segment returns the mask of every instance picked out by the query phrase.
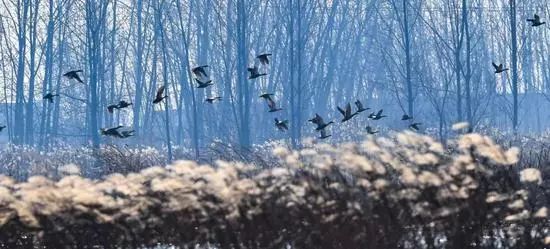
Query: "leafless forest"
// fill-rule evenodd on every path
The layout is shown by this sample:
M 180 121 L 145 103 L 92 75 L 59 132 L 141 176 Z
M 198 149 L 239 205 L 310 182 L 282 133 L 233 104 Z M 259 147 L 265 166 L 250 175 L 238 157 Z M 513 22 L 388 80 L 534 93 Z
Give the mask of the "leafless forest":
M 0 248 L 435 248 L 550 248 L 550 178 L 550 0 L 84 0 L 0 0 Z

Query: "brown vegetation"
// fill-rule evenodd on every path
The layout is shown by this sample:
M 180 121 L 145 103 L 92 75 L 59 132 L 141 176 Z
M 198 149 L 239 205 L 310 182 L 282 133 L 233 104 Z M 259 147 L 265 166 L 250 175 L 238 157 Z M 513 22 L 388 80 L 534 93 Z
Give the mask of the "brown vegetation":
M 368 138 L 364 142 L 337 146 L 317 145 L 299 151 L 277 148 L 273 151 L 281 167 L 263 168 L 238 163 L 218 162 L 213 167 L 192 162 L 179 162 L 166 167 L 151 167 L 136 173 L 111 175 L 102 180 L 92 180 L 73 175 L 54 181 L 38 175 L 18 184 L 9 177 L 0 177 L 0 245 L 5 248 L 134 248 L 167 244 L 179 246 L 210 245 L 217 248 L 327 248 L 496 248 L 500 245 L 506 248 L 543 248 L 550 240 L 550 222 L 548 216 L 549 190 L 544 171 L 532 168 L 519 171 L 512 169 L 519 159 L 518 149 L 504 150 L 483 135 L 469 134 L 448 142 L 448 149 L 429 137 L 407 132 L 399 134 L 394 138 Z M 68 167 L 65 172 L 75 172 L 74 167 Z

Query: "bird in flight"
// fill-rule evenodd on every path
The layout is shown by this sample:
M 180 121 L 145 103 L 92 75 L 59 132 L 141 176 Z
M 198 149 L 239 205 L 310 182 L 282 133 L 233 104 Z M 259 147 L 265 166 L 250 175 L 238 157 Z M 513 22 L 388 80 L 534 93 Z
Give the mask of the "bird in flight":
M 409 128 L 416 131 L 420 130 L 419 126 L 423 124 L 421 123 L 414 123 L 410 125 L 409 124 Z
M 344 110 L 338 106 L 337 107 L 338 111 L 343 115 L 343 119 L 340 121 L 343 123 L 351 119 L 356 115 L 358 114 L 358 112 L 352 113 L 351 106 L 351 105 L 352 104 L 348 103 L 345 108 L 347 108 Z
M 109 113 L 113 113 L 114 109 L 123 109 L 128 107 L 133 104 L 124 100 L 120 100 L 118 104 L 112 104 L 108 106 L 107 105 L 107 109 Z
M 268 65 L 269 63 L 269 56 L 273 55 L 269 53 L 264 53 L 266 54 L 261 54 L 256 57 L 260 62 L 263 65 Z
M 165 89 L 164 85 L 160 87 L 157 91 L 155 99 L 153 100 L 153 104 L 155 104 L 160 103 L 163 99 L 168 98 L 166 97 L 168 96 L 164 95 L 164 91 Z
M 542 22 L 540 16 L 536 14 L 534 14 L 534 18 L 532 19 L 527 19 L 528 22 L 531 22 L 532 26 L 531 24 L 532 27 L 537 27 L 545 24 L 547 22 Z
M 53 98 L 60 95 L 57 94 L 48 93 L 42 97 L 44 98 L 42 99 L 47 100 L 51 103 L 55 102 L 54 101 Z
M 382 115 L 383 111 L 383 109 L 380 109 L 377 114 L 373 113 L 372 113 L 367 117 L 373 120 L 379 120 L 385 117 L 386 117 L 388 116 Z
M 101 135 L 106 136 L 118 137 L 122 137 L 122 134 L 118 130 L 124 126 L 118 125 L 120 126 L 109 128 L 102 128 L 100 129 Z
M 248 68 L 248 72 L 250 73 L 249 79 L 255 79 L 259 77 L 267 75 L 267 73 L 259 73 L 259 70 L 257 66 L 255 66 L 251 68 Z
M 322 131 L 331 124 L 332 124 L 335 122 L 331 121 L 327 123 L 324 120 L 319 114 L 315 114 L 317 115 L 313 118 L 308 120 L 310 122 L 317 125 L 316 131 Z
M 209 80 L 204 82 L 200 80 L 197 78 L 195 78 L 196 81 L 198 85 L 197 84 L 197 88 L 206 88 L 212 85 L 213 85 L 212 80 Z
M 81 70 L 75 70 L 67 72 L 63 75 L 63 76 L 67 77 L 70 81 L 70 79 L 74 79 L 81 83 L 84 83 L 80 77 L 78 73 L 80 73 L 83 71 Z
M 272 96 L 274 96 L 274 94 L 266 93 L 267 94 L 263 94 L 259 96 L 265 100 L 266 100 L 267 106 L 268 104 L 269 112 L 275 112 L 283 110 L 282 108 L 278 107 L 276 103 L 273 99 Z
M 414 117 L 407 115 L 409 114 L 405 114 L 403 115 L 401 120 L 405 121 L 408 120 L 412 120 L 413 118 Z
M 366 126 L 366 130 L 368 134 L 373 135 L 379 132 L 379 131 L 374 130 L 371 126 Z
M 358 100 L 354 102 L 356 103 L 355 104 L 357 108 L 357 113 L 360 113 L 370 109 L 371 108 L 365 108 L 362 103 L 362 102 Z
M 277 118 L 275 118 L 274 121 L 275 121 L 275 125 L 279 130 L 285 132 L 283 131 L 288 131 L 288 120 L 280 120 Z
M 4 131 L 2 130 L 4 129 L 8 126 L 4 125 L 2 126 L 0 126 L 0 132 Z
M 222 98 L 218 96 L 214 97 L 207 98 L 206 97 L 205 102 L 207 102 L 211 104 L 213 104 L 216 100 L 221 101 Z
M 196 77 L 203 77 L 207 78 L 208 76 L 205 69 L 209 67 L 208 65 L 201 65 L 203 66 L 199 66 L 192 69 L 193 75 L 194 73 Z
M 503 64 L 501 64 L 497 65 L 497 64 L 493 62 L 492 64 L 495 69 L 495 74 L 497 74 L 510 70 L 507 68 L 505 68 Z

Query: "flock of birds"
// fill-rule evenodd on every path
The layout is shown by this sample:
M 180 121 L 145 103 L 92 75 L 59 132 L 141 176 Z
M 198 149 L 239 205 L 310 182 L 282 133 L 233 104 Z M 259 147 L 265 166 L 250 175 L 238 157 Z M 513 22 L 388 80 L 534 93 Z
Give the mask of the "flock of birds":
M 197 84 L 196 88 L 201 89 L 205 89 L 214 84 L 207 72 L 208 65 L 203 65 L 192 68 L 192 72 L 195 76 L 194 80 Z M 253 66 L 248 68 L 249 78 L 251 80 L 268 75 L 264 72 L 260 72 L 259 64 L 263 67 L 268 66 L 270 62 L 269 58 L 273 54 L 265 53 L 256 56 L 256 60 Z M 361 101 L 358 100 L 354 102 L 356 109 L 354 113 L 350 102 L 343 109 L 337 105 L 337 108 L 343 117 L 341 123 L 351 120 L 356 116 L 370 109 L 371 108 L 365 108 Z M 325 139 L 332 136 L 326 130 L 334 121 L 326 122 L 317 112 L 314 117 L 308 120 L 310 122 L 316 125 L 315 131 L 320 133 L 319 139 Z M 105 136 L 109 136 L 117 138 L 126 138 L 134 136 L 134 130 L 124 130 L 122 125 L 110 128 L 101 128 L 100 133 Z M 265 93 L 258 96 L 267 102 L 268 112 L 273 113 L 283 110 L 275 101 L 273 93 Z M 112 113 L 116 110 L 127 108 L 133 104 L 122 99 L 118 103 L 107 106 L 107 112 Z M 409 122 L 408 127 L 413 130 L 418 131 L 423 123 L 414 122 L 414 118 L 407 114 L 403 114 L 401 120 Z M 62 75 L 70 80 L 75 80 L 84 85 L 84 82 L 79 75 L 83 70 L 73 70 Z M 158 104 L 168 97 L 165 93 L 165 87 L 163 84 L 157 91 L 152 103 Z M 274 118 L 275 126 L 277 129 L 284 132 L 288 130 L 289 121 L 285 119 Z M 541 19 L 539 15 L 535 14 L 533 18 L 527 19 L 533 28 L 546 24 Z M 377 112 L 373 112 L 368 115 L 368 119 L 376 121 L 386 117 L 383 113 L 383 108 Z M 492 64 L 495 70 L 495 74 L 499 74 L 509 70 L 502 64 L 497 65 L 494 61 Z M 59 94 L 47 93 L 42 98 L 52 104 L 55 97 L 59 97 Z M 205 98 L 205 102 L 212 104 L 223 99 L 219 96 L 214 96 Z M 365 129 L 367 133 L 373 135 L 379 132 L 368 124 Z M 0 132 L 7 126 L 0 126 Z

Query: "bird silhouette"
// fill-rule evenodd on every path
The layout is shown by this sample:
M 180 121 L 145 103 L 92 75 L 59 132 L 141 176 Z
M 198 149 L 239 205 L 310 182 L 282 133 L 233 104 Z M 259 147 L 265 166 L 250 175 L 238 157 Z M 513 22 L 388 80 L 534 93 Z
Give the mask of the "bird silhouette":
M 383 109 L 381 109 L 375 114 L 374 112 L 369 115 L 368 118 L 372 119 L 373 120 L 379 120 L 385 117 L 388 117 L 384 115 L 382 115 L 383 111 Z
M 69 80 L 72 79 L 76 79 L 78 82 L 83 83 L 84 83 L 78 74 L 79 73 L 83 71 L 81 70 L 75 70 L 67 72 L 63 75 L 63 76 L 67 77 Z
M 366 130 L 368 134 L 373 135 L 379 132 L 379 131 L 374 130 L 371 126 L 366 126 Z
M 416 131 L 420 130 L 419 126 L 423 124 L 421 123 L 414 123 L 410 125 L 409 124 L 409 128 Z
M 363 103 L 362 105 L 361 101 L 357 100 L 356 102 L 355 100 L 355 104 L 357 108 L 357 112 L 360 113 L 370 109 L 371 108 L 364 108 Z
M 495 74 L 497 74 L 510 70 L 507 68 L 505 68 L 503 64 L 501 64 L 497 65 L 497 64 L 493 62 L 492 64 L 495 69 Z
M 42 97 L 44 98 L 42 99 L 47 100 L 51 103 L 55 102 L 54 101 L 53 98 L 60 95 L 57 94 L 48 93 Z
M 122 137 L 122 134 L 118 130 L 124 126 L 118 125 L 120 126 L 109 128 L 102 128 L 100 129 L 101 135 L 105 136 L 120 137 L 118 138 Z
M 351 106 L 351 105 L 352 104 L 348 103 L 345 108 L 347 108 L 344 110 L 338 106 L 337 107 L 338 111 L 343 115 L 343 119 L 340 121 L 343 123 L 351 119 L 356 115 L 358 114 L 358 112 L 352 113 Z
M 263 65 L 268 65 L 269 63 L 269 58 L 267 58 L 273 54 L 265 53 L 267 54 L 261 54 L 256 57 L 260 62 Z
M 268 106 L 269 110 L 269 112 L 275 112 L 283 110 L 283 109 L 278 107 L 276 103 L 273 99 L 273 98 L 271 97 L 275 95 L 270 93 L 267 93 L 260 95 L 260 98 L 263 98 L 266 102 Z
M 192 69 L 193 75 L 194 73 L 196 77 L 203 77 L 207 78 L 208 76 L 205 69 L 209 67 L 208 65 L 201 65 L 203 66 L 199 66 Z
M 281 131 L 288 131 L 288 120 L 280 120 L 277 118 L 274 119 L 275 123 L 275 126 Z
M 534 18 L 532 19 L 527 19 L 528 22 L 531 22 L 532 26 L 531 24 L 532 27 L 537 27 L 545 24 L 547 22 L 542 22 L 540 16 L 536 14 L 534 14 Z
M 153 104 L 155 104 L 159 103 L 164 99 L 168 97 L 165 95 L 164 94 L 165 87 L 164 85 L 160 87 L 157 91 L 155 99 L 153 100 Z
M 405 121 L 408 120 L 412 120 L 413 118 L 414 117 L 407 115 L 409 114 L 405 114 L 403 115 L 401 120 Z
M 267 75 L 267 73 L 259 73 L 259 70 L 257 66 L 255 66 L 251 68 L 248 68 L 248 72 L 250 73 L 249 79 L 255 79 L 259 77 Z
M 118 104 L 112 104 L 108 106 L 107 105 L 107 109 L 109 113 L 113 113 L 114 109 L 123 109 L 128 107 L 133 104 L 124 100 L 120 100 Z
M 269 112 L 277 112 L 283 110 L 282 108 L 276 106 L 278 105 L 270 98 L 267 100 L 267 102 L 269 110 Z
M 316 131 L 321 131 L 323 130 L 331 124 L 335 123 L 332 121 L 325 123 L 324 119 L 318 114 L 316 114 L 316 116 L 308 121 L 313 123 L 317 125 Z
M 196 81 L 198 85 L 197 84 L 197 88 L 206 88 L 212 85 L 213 85 L 212 80 L 209 80 L 204 82 L 200 80 L 197 78 L 195 78 Z
M 321 129 L 323 130 L 320 130 L 320 135 L 319 139 L 323 140 L 324 139 L 331 137 L 333 135 L 328 134 L 325 129 Z
M 217 97 L 213 97 L 207 98 L 206 97 L 205 102 L 207 102 L 211 104 L 217 100 L 221 100 L 222 98 L 218 96 Z
M 2 130 L 4 129 L 8 126 L 4 125 L 2 126 L 0 126 L 0 132 L 4 131 Z

